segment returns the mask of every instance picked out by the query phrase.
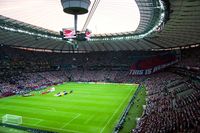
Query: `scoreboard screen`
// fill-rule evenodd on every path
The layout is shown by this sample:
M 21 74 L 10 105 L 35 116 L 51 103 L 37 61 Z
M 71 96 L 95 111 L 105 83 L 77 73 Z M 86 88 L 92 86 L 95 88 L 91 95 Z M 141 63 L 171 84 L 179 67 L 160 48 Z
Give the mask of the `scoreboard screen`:
M 75 30 L 71 29 L 64 29 L 62 30 L 63 36 L 63 37 L 67 39 L 76 38 L 75 34 Z
M 74 29 L 68 29 L 70 28 L 66 29 L 68 28 L 63 28 L 61 32 L 60 30 L 60 35 L 62 36 L 63 40 L 73 39 L 79 41 L 85 41 L 89 40 L 91 36 L 91 32 L 88 30 L 87 30 L 84 32 L 77 32 L 76 34 Z

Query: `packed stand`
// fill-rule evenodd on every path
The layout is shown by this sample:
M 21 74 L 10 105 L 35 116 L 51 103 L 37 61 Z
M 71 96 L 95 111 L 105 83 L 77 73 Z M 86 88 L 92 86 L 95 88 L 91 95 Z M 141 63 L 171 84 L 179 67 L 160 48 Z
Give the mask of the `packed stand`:
M 147 96 L 148 98 L 146 108 L 143 115 L 138 123 L 136 128 L 133 129 L 133 133 L 144 133 L 142 132 L 151 133 L 160 132 L 164 133 L 171 132 L 193 132 L 195 133 L 200 131 L 200 88 L 199 84 L 195 84 L 191 79 L 179 76 L 179 75 L 167 72 L 162 73 L 150 76 L 149 79 L 144 82 L 146 86 L 147 92 Z

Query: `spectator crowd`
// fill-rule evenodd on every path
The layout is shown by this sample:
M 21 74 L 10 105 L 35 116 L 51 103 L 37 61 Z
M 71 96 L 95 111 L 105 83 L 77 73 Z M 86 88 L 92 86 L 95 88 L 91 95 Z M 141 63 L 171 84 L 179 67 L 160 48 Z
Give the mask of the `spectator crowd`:
M 168 72 L 165 72 L 153 75 L 152 75 L 143 83 L 146 85 L 147 93 L 147 103 L 146 108 L 141 118 L 136 127 L 133 131 L 133 133 L 156 133 L 160 132 L 162 133 L 174 132 L 186 133 L 191 132 L 195 133 L 200 131 L 200 109 L 199 111 L 200 105 L 200 84 L 196 85 L 195 81 L 193 81 L 189 78 L 179 76 L 179 75 Z
M 1 46 L 0 49 L 0 98 L 12 95 L 19 94 L 46 87 L 52 85 L 60 84 L 64 82 L 74 81 L 83 82 L 116 82 L 141 83 L 146 86 L 147 96 L 146 107 L 143 114 L 138 122 L 137 127 L 131 132 L 138 133 L 177 132 L 200 132 L 200 74 L 199 70 L 200 64 L 199 49 L 197 52 L 193 49 L 187 51 L 183 51 L 182 60 L 171 68 L 152 75 L 136 77 L 129 75 L 129 68 L 131 64 L 138 59 L 141 53 L 127 52 L 111 52 L 82 54 L 64 54 L 54 53 L 36 52 Z M 195 57 L 192 55 L 187 53 L 194 53 Z M 133 54 L 138 56 L 133 57 Z

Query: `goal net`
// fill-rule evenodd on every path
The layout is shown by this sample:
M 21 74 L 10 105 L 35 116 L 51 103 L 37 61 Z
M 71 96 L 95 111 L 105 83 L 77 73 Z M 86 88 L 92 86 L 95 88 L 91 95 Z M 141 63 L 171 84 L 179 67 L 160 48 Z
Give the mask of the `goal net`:
M 13 115 L 9 114 L 7 114 L 3 116 L 2 119 L 2 123 L 7 124 L 14 125 L 18 125 L 22 124 L 22 116 Z

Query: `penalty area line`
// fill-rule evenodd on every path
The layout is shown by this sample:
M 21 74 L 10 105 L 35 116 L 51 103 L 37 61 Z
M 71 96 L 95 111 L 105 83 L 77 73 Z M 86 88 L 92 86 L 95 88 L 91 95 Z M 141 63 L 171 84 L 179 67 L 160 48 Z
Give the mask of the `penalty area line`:
M 83 123 L 86 124 L 91 120 L 93 119 L 94 115 L 92 115 Z
M 37 125 L 43 121 L 44 120 L 40 120 L 33 125 Z
M 35 124 L 32 125 L 37 125 L 43 121 L 45 120 L 43 119 L 36 118 L 28 117 L 22 117 L 23 120 L 23 118 L 27 119 L 38 120 Z
M 81 133 L 83 132 L 72 130 L 64 129 L 51 127 L 40 125 L 27 124 L 29 123 L 25 124 L 26 125 L 32 126 L 38 128 L 38 127 L 42 128 L 40 129 L 45 128 L 44 130 L 47 129 L 45 130 L 50 129 L 59 130 L 72 133 Z
M 43 119 L 36 118 L 30 117 L 22 116 L 22 120 L 23 118 L 28 119 L 39 120 L 37 121 L 41 120 L 45 120 Z
M 60 128 L 63 129 L 65 127 L 74 120 L 78 118 L 81 114 L 77 114 L 74 118 L 69 121 L 64 125 Z
M 57 110 L 55 108 L 49 107 L 50 110 L 56 112 Z

